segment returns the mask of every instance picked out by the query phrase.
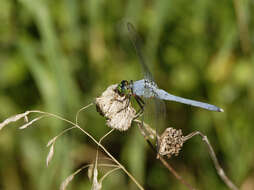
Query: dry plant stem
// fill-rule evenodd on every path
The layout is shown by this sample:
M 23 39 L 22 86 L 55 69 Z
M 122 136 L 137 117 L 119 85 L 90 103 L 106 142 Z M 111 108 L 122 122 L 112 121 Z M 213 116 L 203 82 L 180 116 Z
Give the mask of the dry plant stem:
M 76 115 L 76 125 L 78 125 L 78 121 L 79 113 L 87 108 L 87 106 L 84 107 L 79 110 L 78 111 Z M 102 137 L 100 138 L 99 143 L 100 145 L 102 141 L 105 137 L 106 137 L 112 132 L 115 130 L 113 129 L 112 129 Z M 100 147 L 97 147 L 96 156 L 94 167 L 94 169 L 97 168 L 98 162 L 98 148 Z M 108 174 L 104 175 L 100 181 L 102 182 L 105 176 L 106 177 L 107 175 Z M 120 169 L 119 167 L 118 169 Z
M 157 153 L 157 158 L 159 158 L 159 159 L 164 166 L 175 176 L 178 180 L 188 188 L 192 190 L 195 190 L 195 188 L 194 188 L 179 175 L 170 165 L 165 159 L 158 154 Z M 150 139 L 146 139 L 147 142 L 151 148 L 156 154 L 157 152 L 157 151 L 149 140 Z
M 77 174 L 84 169 L 89 167 L 93 166 L 93 164 L 90 164 L 83 166 L 75 171 L 72 175 L 76 175 Z M 103 167 L 114 167 L 114 169 L 119 169 L 121 168 L 117 165 L 109 164 L 98 164 L 98 166 Z
M 145 139 L 149 139 L 149 138 L 153 139 L 156 138 L 156 134 L 158 139 L 159 137 L 156 133 L 156 131 L 149 126 L 149 125 L 144 122 L 141 121 L 137 119 L 135 119 L 134 122 L 136 122 L 138 124 L 140 131 L 141 129 L 141 134 L 143 135 Z
M 194 190 L 196 189 L 193 187 L 188 183 L 179 175 L 178 174 L 167 162 L 164 158 L 159 155 L 159 158 L 163 165 L 172 173 L 173 173 L 173 175 L 185 185 L 186 185 L 189 189 Z
M 70 127 L 64 130 L 55 137 L 58 138 L 64 134 L 65 133 L 77 127 L 73 126 L 71 127 Z
M 101 144 L 102 140 L 106 137 L 115 130 L 113 129 L 112 129 L 107 133 L 99 140 L 99 144 Z M 97 167 L 98 155 L 98 149 L 97 147 L 96 158 L 95 167 Z
M 18 128 L 22 130 L 33 124 L 35 122 L 45 117 L 46 116 L 41 116 L 39 117 L 38 117 L 34 119 L 29 122 L 26 123 L 20 127 Z
M 100 180 L 101 183 L 108 175 L 109 175 L 115 171 L 120 169 L 122 168 L 115 168 L 111 170 L 104 175 Z
M 197 131 L 185 136 L 184 142 L 185 141 L 197 135 L 199 135 L 201 136 L 203 141 L 207 144 L 209 153 L 212 159 L 218 174 L 227 186 L 232 190 L 238 190 L 238 188 L 226 175 L 224 171 L 220 165 L 217 158 L 215 153 L 207 137 L 208 136 L 203 135 L 201 132 Z
M 71 182 L 74 177 L 75 176 L 82 171 L 82 170 L 87 168 L 93 166 L 93 164 L 91 164 L 83 166 L 77 170 L 69 176 L 63 181 L 61 185 L 60 190 L 65 190 L 69 183 Z M 112 170 L 116 171 L 114 170 L 119 169 L 121 168 L 117 165 L 107 164 L 99 164 L 100 167 L 116 167 Z M 107 175 L 110 173 L 108 172 L 106 175 Z
M 99 143 L 100 145 L 102 141 L 105 137 L 106 137 L 112 132 L 115 130 L 113 129 L 112 129 L 102 137 L 100 138 Z M 94 168 L 97 168 L 98 158 L 98 148 L 97 146 L 96 159 L 95 163 Z M 76 118 L 76 122 L 77 124 L 77 120 Z M 101 179 L 101 181 L 102 181 L 102 180 Z
M 92 105 L 94 103 L 92 103 L 88 105 L 84 107 L 83 107 L 80 109 L 78 111 L 76 115 L 76 123 L 78 126 L 78 121 L 79 113 Z
M 98 166 L 103 167 L 111 167 L 121 169 L 118 165 L 110 164 L 98 164 Z M 91 165 L 93 164 L 88 164 Z
M 100 148 L 102 148 L 105 153 L 125 172 L 137 186 L 139 189 L 144 190 L 144 189 L 137 181 L 125 168 L 125 167 L 118 162 L 104 147 L 104 146 L 99 143 L 96 139 L 83 129 L 79 126 L 72 122 L 60 116 L 50 113 L 37 110 L 32 110 L 28 112 L 31 113 L 38 113 L 48 115 L 57 118 L 70 124 L 76 127 L 80 130 L 96 143 Z M 90 104 L 84 108 L 84 109 L 89 107 L 94 104 L 92 103 Z
M 150 135 L 154 135 L 154 136 L 158 135 L 156 133 L 148 124 L 144 123 L 142 125 L 142 122 L 136 119 L 137 120 L 133 120 L 140 126 L 143 127 L 141 133 L 143 135 L 149 146 L 157 155 L 157 158 L 159 158 L 161 162 L 176 178 L 177 179 L 188 188 L 192 190 L 195 190 L 195 188 L 194 188 L 179 175 L 170 165 L 171 164 L 168 164 L 166 160 L 158 154 L 157 150 L 150 141 L 149 138 Z M 154 133 L 149 135 L 150 131 L 152 133 Z M 159 136 L 156 138 L 160 138 Z M 142 131 L 145 130 L 146 132 Z
M 119 169 L 121 168 L 117 165 L 109 164 L 98 164 L 98 166 L 103 167 L 114 167 L 114 169 Z M 93 166 L 93 164 L 90 164 L 83 166 L 74 172 L 72 175 L 76 175 L 77 174 L 82 170 L 91 166 Z
M 101 142 L 101 141 L 111 133 L 115 130 L 113 129 L 112 129 L 102 137 L 99 141 L 100 144 Z

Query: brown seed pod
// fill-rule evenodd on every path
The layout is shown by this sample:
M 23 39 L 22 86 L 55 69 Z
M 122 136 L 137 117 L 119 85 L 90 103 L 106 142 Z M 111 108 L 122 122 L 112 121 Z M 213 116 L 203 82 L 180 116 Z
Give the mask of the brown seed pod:
M 184 141 L 184 137 L 182 134 L 182 132 L 180 128 L 179 130 L 169 127 L 171 128 L 168 128 L 164 131 L 159 140 L 159 154 L 163 156 L 165 155 L 169 158 L 174 155 L 175 156 L 177 156 L 178 155 L 180 150 L 183 145 Z

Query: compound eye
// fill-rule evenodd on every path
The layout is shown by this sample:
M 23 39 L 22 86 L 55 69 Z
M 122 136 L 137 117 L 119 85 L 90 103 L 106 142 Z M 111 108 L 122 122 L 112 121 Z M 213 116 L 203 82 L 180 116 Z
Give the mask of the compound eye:
M 128 84 L 129 83 L 125 80 L 124 79 L 121 83 L 121 88 L 125 89 Z
M 122 89 L 125 85 L 125 81 L 121 81 L 121 87 Z

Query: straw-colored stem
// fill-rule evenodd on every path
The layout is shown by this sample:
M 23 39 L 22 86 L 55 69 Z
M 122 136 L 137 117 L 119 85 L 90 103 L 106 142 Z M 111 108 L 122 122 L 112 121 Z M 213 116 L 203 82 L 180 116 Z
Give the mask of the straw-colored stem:
M 138 187 L 139 189 L 144 190 L 144 189 L 137 181 L 125 168 L 125 167 L 116 160 L 104 147 L 104 146 L 99 143 L 95 138 L 83 129 L 78 125 L 60 116 L 50 113 L 37 110 L 31 110 L 30 113 L 37 113 L 44 114 L 57 118 L 70 124 L 77 127 L 79 129 L 91 139 L 100 147 L 101 147 L 106 154 L 125 172 Z M 86 108 L 92 105 L 93 104 L 89 104 Z
M 201 136 L 203 141 L 205 142 L 208 148 L 208 151 L 211 157 L 216 169 L 218 174 L 227 186 L 232 190 L 238 190 L 238 187 L 229 179 L 220 165 L 217 158 L 215 153 L 208 139 L 205 135 L 198 131 L 196 131 L 189 134 L 190 135 L 185 136 L 184 141 L 185 141 L 197 135 Z

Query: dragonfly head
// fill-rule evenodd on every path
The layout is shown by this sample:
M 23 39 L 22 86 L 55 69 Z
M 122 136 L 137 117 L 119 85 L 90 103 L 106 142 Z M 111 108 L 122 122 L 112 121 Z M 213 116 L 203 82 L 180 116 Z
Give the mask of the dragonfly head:
M 117 89 L 116 89 L 120 96 L 128 95 L 132 93 L 131 87 L 130 83 L 126 80 L 122 80 L 120 84 L 118 84 Z

